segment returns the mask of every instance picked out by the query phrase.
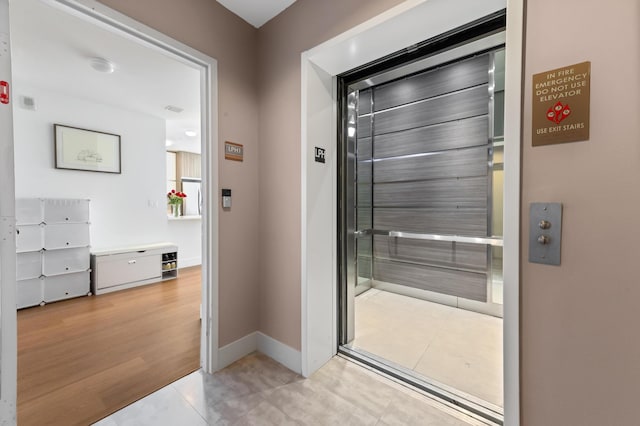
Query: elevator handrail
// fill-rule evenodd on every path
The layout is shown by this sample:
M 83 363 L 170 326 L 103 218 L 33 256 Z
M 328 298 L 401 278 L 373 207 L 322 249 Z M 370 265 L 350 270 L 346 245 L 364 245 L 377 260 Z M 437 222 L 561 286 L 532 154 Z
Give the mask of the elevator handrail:
M 502 247 L 503 245 L 503 239 L 498 237 L 473 237 L 454 235 L 426 234 L 395 231 L 388 231 L 388 237 L 415 239 L 439 241 L 476 244 L 481 244 Z

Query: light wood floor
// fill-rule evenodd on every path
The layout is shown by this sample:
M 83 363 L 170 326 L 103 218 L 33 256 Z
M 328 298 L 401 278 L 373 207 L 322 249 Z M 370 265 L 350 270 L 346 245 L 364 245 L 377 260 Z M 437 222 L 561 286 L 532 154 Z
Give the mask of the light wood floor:
M 79 298 L 18 311 L 18 424 L 23 425 L 87 425 L 100 419 L 199 368 L 200 324 L 199 314 L 200 296 L 200 267 L 181 269 L 179 279 L 97 296 Z

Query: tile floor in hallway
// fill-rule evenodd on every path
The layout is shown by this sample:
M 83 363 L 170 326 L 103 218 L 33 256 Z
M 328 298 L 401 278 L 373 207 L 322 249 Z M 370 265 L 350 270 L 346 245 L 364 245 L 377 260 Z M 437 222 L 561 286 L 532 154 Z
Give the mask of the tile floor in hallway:
M 425 426 L 484 425 L 485 423 L 467 416 L 444 404 L 416 392 L 341 357 L 335 357 L 307 380 L 262 354 L 255 353 L 210 376 L 197 371 L 98 422 L 97 426 L 250 425 L 417 425 Z
M 502 319 L 384 291 L 371 289 L 355 298 L 355 337 L 351 347 L 362 349 L 439 382 L 501 407 L 503 406 L 502 369 Z

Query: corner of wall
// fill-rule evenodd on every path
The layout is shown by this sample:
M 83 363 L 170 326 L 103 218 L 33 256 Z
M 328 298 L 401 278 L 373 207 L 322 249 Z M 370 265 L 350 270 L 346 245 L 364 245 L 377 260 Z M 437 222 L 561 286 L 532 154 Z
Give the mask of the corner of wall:
M 302 374 L 301 361 L 301 352 L 258 331 L 258 343 L 257 350 L 273 359 L 293 371 L 299 374 Z
M 298 351 L 260 332 L 253 332 L 219 349 L 218 356 L 218 370 L 222 369 L 248 355 L 253 352 L 258 351 L 278 362 L 296 373 L 301 374 L 301 353 Z

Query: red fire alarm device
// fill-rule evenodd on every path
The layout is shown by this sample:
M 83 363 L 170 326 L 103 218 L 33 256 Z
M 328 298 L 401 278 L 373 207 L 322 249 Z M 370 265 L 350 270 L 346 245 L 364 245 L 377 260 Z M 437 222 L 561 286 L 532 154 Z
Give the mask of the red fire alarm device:
M 9 86 L 7 82 L 5 81 L 0 81 L 0 103 L 4 104 L 8 104 L 9 102 Z

